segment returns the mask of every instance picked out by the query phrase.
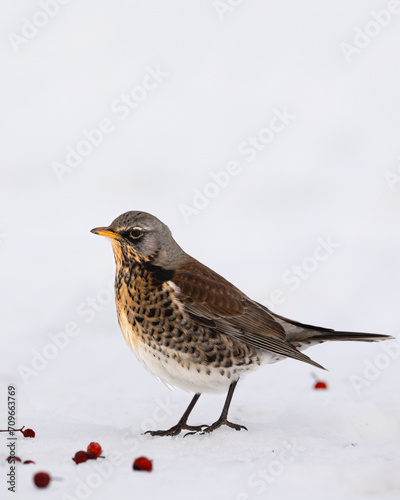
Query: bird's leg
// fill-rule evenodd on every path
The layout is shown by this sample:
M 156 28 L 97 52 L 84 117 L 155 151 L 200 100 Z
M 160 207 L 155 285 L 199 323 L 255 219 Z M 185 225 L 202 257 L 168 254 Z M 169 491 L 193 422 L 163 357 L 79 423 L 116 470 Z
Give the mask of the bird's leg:
M 174 436 L 179 434 L 183 430 L 188 430 L 196 432 L 202 430 L 206 425 L 195 426 L 191 426 L 187 424 L 187 420 L 196 403 L 201 395 L 200 393 L 196 393 L 190 403 L 188 407 L 179 421 L 176 425 L 167 430 L 149 431 L 145 432 L 145 434 L 149 433 L 153 436 Z
M 249 430 L 245 426 L 233 423 L 227 420 L 228 413 L 230 405 L 233 395 L 235 389 L 238 381 L 234 381 L 230 386 L 228 392 L 221 415 L 217 421 L 201 430 L 201 434 L 209 433 L 215 430 L 224 425 L 226 425 L 238 431 L 242 429 Z M 189 434 L 194 434 L 194 432 L 185 434 L 185 436 Z

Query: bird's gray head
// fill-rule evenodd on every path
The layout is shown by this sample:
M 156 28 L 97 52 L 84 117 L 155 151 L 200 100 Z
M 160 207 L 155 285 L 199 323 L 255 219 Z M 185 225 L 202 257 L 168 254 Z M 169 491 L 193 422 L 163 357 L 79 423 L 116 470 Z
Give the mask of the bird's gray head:
M 93 233 L 108 237 L 111 239 L 117 265 L 128 265 L 135 262 L 140 263 L 149 263 L 167 269 L 174 269 L 185 255 L 183 251 L 175 241 L 168 227 L 158 219 L 149 213 L 137 211 L 131 211 L 123 214 L 118 217 L 107 227 L 99 227 L 91 230 Z

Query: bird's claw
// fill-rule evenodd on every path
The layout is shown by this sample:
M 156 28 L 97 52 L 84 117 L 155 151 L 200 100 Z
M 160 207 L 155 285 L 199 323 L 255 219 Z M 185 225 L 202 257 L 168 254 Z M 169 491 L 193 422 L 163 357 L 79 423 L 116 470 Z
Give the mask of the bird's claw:
M 247 431 L 247 427 L 243 426 L 244 425 L 236 424 L 231 422 L 226 419 L 221 419 L 208 426 L 204 425 L 198 427 L 205 427 L 204 429 L 200 429 L 197 431 L 185 433 L 184 437 L 195 434 L 199 432 L 202 435 L 212 432 L 222 426 L 225 425 L 239 431 L 243 429 Z
M 158 430 L 154 431 L 150 430 L 145 432 L 144 434 L 149 434 L 152 436 L 175 436 L 179 434 L 184 430 L 188 430 L 193 432 L 186 433 L 184 437 L 190 434 L 194 434 L 201 431 L 205 427 L 209 427 L 206 425 L 192 426 L 184 423 L 180 424 L 179 423 L 167 430 Z

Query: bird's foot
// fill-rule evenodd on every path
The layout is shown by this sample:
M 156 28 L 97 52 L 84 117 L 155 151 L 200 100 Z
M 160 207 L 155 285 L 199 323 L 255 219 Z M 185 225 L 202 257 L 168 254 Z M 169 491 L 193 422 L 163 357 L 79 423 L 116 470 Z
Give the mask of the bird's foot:
M 179 434 L 184 430 L 193 431 L 188 434 L 199 432 L 204 428 L 209 426 L 206 425 L 192 426 L 185 423 L 179 423 L 167 430 L 147 431 L 143 434 L 149 434 L 152 436 L 175 436 Z
M 208 426 L 199 426 L 201 427 L 205 427 L 204 429 L 200 429 L 197 431 L 186 433 L 185 438 L 186 436 L 194 434 L 198 432 L 202 435 L 212 432 L 222 426 L 225 425 L 234 429 L 238 431 L 242 430 L 240 429 L 248 430 L 245 426 L 237 424 L 231 422 L 226 419 L 221 419 L 221 418 L 212 424 Z

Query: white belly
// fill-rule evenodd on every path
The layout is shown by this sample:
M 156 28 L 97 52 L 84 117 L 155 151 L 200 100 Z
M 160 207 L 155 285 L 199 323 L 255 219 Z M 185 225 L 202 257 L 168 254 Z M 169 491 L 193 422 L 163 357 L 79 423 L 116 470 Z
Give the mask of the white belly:
M 156 349 L 154 349 L 136 338 L 132 339 L 128 329 L 120 322 L 121 329 L 125 339 L 132 350 L 138 359 L 151 374 L 160 380 L 170 388 L 174 388 L 178 387 L 186 391 L 197 393 L 213 393 L 226 392 L 232 382 L 239 379 L 245 372 L 249 371 L 249 367 L 216 368 L 193 363 L 186 356 L 179 353 L 179 357 L 175 359 L 171 359 L 174 351 L 167 349 L 165 354 Z

